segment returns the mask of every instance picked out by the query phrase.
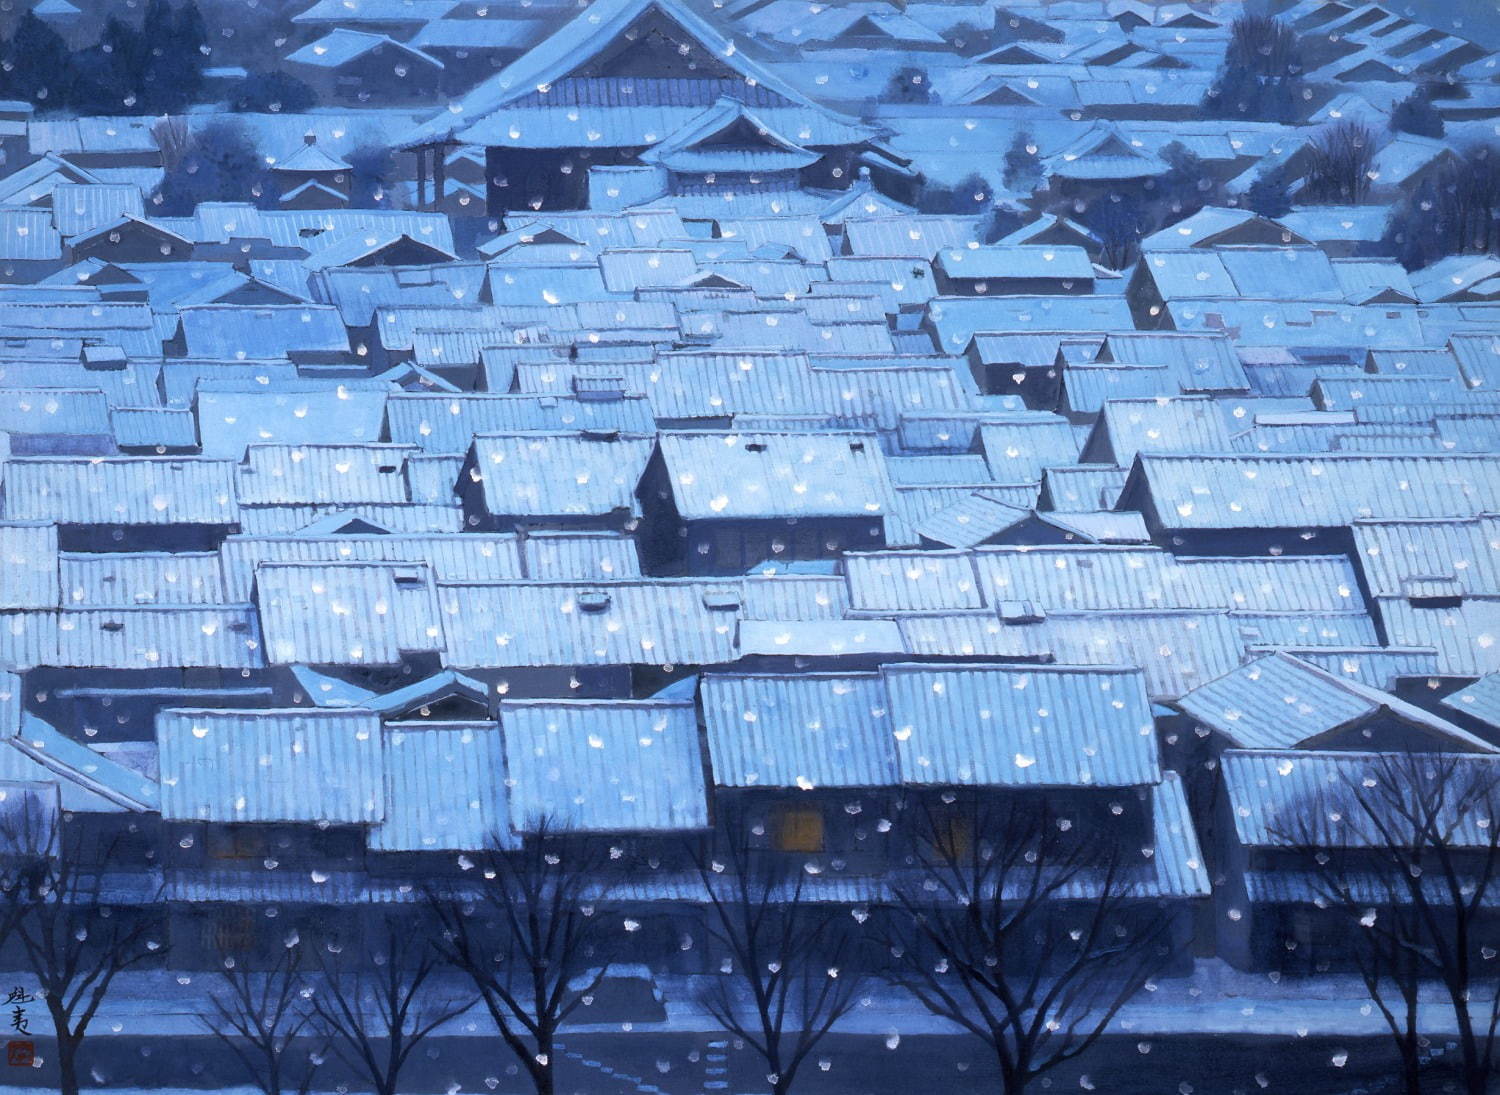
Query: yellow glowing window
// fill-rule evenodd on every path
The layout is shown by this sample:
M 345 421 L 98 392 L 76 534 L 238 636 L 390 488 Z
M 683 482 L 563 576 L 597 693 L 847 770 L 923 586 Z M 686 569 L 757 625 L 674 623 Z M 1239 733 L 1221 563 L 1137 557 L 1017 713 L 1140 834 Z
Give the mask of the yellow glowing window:
M 824 823 L 822 813 L 815 808 L 786 808 L 777 814 L 774 829 L 776 846 L 779 851 L 813 853 L 822 851 L 824 847 Z

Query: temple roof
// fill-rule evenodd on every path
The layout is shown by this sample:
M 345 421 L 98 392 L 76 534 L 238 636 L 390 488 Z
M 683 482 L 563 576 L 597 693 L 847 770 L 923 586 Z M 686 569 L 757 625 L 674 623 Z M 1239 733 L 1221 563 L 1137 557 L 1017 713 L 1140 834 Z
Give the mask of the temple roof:
M 660 98 L 652 86 L 668 83 L 673 89 L 677 106 L 702 110 L 728 92 L 754 103 L 770 96 L 782 104 L 821 116 L 865 140 L 872 131 L 819 105 L 739 50 L 736 44 L 679 0 L 596 0 L 588 8 L 440 114 L 418 127 L 404 142 L 411 147 L 442 138 L 485 144 L 509 143 L 497 138 L 514 131 L 509 108 L 504 118 L 494 116 L 501 107 L 540 105 L 564 87 L 591 100 L 587 105 L 609 106 L 616 94 L 627 99 L 619 107 L 634 111 Z M 557 139 L 545 147 L 585 147 L 610 141 L 582 139 L 575 145 Z M 684 119 L 676 118 L 647 144 L 680 127 Z
M 816 162 L 820 156 L 777 132 L 736 99 L 724 97 L 676 133 L 641 154 L 642 161 L 659 164 L 674 172 L 703 172 L 707 171 L 756 172 L 796 170 Z

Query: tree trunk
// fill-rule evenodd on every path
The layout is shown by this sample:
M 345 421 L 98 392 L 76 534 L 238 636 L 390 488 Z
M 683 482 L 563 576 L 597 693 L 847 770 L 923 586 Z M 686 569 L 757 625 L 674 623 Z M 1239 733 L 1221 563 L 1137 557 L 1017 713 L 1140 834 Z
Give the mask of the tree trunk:
M 80 1090 L 77 1075 L 77 1055 L 78 1043 L 59 1030 L 56 1039 L 59 1073 L 59 1095 L 79 1095 Z
M 543 1033 L 537 1037 L 537 1056 L 546 1060 L 537 1071 L 532 1072 L 536 1095 L 554 1095 L 556 1070 L 555 1047 L 550 1033 Z
M 1403 1045 L 1401 1049 L 1402 1063 L 1402 1084 L 1405 1095 L 1423 1095 L 1420 1068 L 1420 1061 L 1415 1052 Z
M 1489 1076 L 1484 1064 L 1482 1051 L 1474 1032 L 1473 1019 L 1464 995 L 1465 989 L 1452 992 L 1455 1014 L 1457 1022 L 1465 1090 L 1468 1095 L 1491 1095 L 1488 1083 Z

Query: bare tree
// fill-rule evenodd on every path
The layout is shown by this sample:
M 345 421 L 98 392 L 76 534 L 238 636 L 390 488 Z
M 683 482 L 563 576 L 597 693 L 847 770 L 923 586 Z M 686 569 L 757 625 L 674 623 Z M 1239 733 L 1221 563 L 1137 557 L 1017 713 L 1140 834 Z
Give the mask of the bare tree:
M 1497 1074 L 1496 1037 L 1500 1022 L 1500 962 L 1485 944 L 1500 908 L 1500 758 L 1414 753 L 1341 757 L 1341 777 L 1270 825 L 1273 838 L 1297 852 L 1311 873 L 1317 904 L 1337 917 L 1372 1000 L 1383 1017 L 1400 1053 L 1406 1092 L 1421 1092 L 1419 1049 L 1424 1045 L 1422 1004 L 1417 990 L 1424 979 L 1441 982 L 1456 1020 L 1464 1086 L 1469 1095 L 1486 1093 Z
M 752 1048 L 764 1060 L 773 1095 L 790 1093 L 800 1068 L 835 1024 L 852 1010 L 861 979 L 848 910 L 816 904 L 805 891 L 808 876 L 802 865 L 748 847 L 747 828 L 732 816 L 723 828 L 730 834 L 721 850 L 722 858 L 698 858 L 697 867 L 707 899 L 708 933 L 727 954 L 723 974 L 703 995 L 703 1003 L 718 1024 Z
M 202 1022 L 229 1049 L 264 1095 L 281 1095 L 288 1082 L 299 1095 L 309 1092 L 321 1053 L 306 1047 L 301 1055 L 292 1053 L 298 1038 L 305 1036 L 313 1016 L 311 1000 L 312 987 L 304 975 L 301 947 L 296 942 L 285 947 L 269 970 L 254 971 L 229 958 L 219 975 L 223 989 L 211 996 L 212 1014 Z
M 1307 203 L 1353 204 L 1360 202 L 1368 195 L 1375 152 L 1375 134 L 1368 128 L 1356 122 L 1345 120 L 1335 124 L 1313 139 L 1309 146 L 1309 169 L 1306 183 L 1299 197 Z
M 454 899 L 435 894 L 431 902 L 441 924 L 440 952 L 445 960 L 470 978 L 503 1041 L 525 1069 L 538 1095 L 551 1095 L 555 1090 L 556 1040 L 558 1031 L 602 982 L 608 970 L 607 923 L 598 906 L 609 897 L 608 857 L 603 847 L 589 840 L 570 840 L 558 834 L 551 822 L 539 822 L 520 850 L 499 851 L 499 840 L 477 859 L 479 892 L 471 897 Z
M 8 816 L 2 824 L 12 856 L 3 889 L 6 915 L 39 988 L 54 1029 L 61 1095 L 78 1095 L 78 1059 L 86 1034 L 119 975 L 165 953 L 154 918 L 143 909 L 127 909 L 110 901 L 105 891 L 105 865 L 120 867 L 128 860 L 120 840 L 106 840 L 93 856 L 83 823 L 66 815 L 47 817 L 27 810 L 25 817 Z
M 895 963 L 893 977 L 930 1011 L 981 1038 L 997 1057 L 1004 1095 L 1020 1095 L 1035 1079 L 1085 1052 L 1101 1037 L 1120 1008 L 1137 992 L 1163 954 L 1168 921 L 1158 906 L 1137 896 L 1139 878 L 1117 841 L 1086 832 L 1044 801 L 1029 800 L 986 806 L 970 800 L 942 810 L 923 802 L 907 807 L 916 817 L 910 878 L 898 886 L 886 939 Z
M 432 978 L 440 960 L 417 925 L 390 917 L 382 924 L 374 941 L 354 952 L 327 947 L 319 959 L 321 978 L 312 1002 L 314 1021 L 344 1063 L 367 1079 L 376 1095 L 396 1095 L 400 1075 L 415 1049 L 436 1029 L 468 1009 L 474 1000 L 436 992 Z

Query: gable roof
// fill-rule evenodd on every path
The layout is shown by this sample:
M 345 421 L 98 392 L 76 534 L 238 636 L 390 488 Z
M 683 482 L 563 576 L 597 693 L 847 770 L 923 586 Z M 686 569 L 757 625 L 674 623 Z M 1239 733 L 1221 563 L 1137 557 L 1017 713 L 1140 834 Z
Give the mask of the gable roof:
M 1140 453 L 1119 506 L 1140 509 L 1147 503 L 1161 528 L 1220 529 L 1344 527 L 1364 518 L 1467 517 L 1500 508 L 1500 459 L 1482 455 L 1329 454 L 1189 455 Z
M 537 92 L 545 95 L 550 88 L 593 59 L 640 20 L 656 14 L 674 26 L 718 65 L 733 72 L 746 83 L 835 118 L 834 113 L 820 106 L 739 49 L 733 41 L 680 0 L 597 0 L 460 100 L 417 128 L 405 143 L 409 146 L 461 134 L 512 101 Z
M 1289 246 L 1311 245 L 1312 241 L 1304 238 L 1278 222 L 1258 215 L 1247 209 L 1209 206 L 1144 238 L 1141 242 L 1141 250 L 1168 250 L 1190 248 L 1213 247 L 1221 237 L 1249 227 L 1257 228 L 1270 237 L 1280 233 L 1280 245 Z M 1271 237 L 1256 242 L 1275 242 Z
M 1141 142 L 1128 138 L 1116 125 L 1100 124 L 1081 135 L 1066 147 L 1044 161 L 1044 170 L 1050 176 L 1080 179 L 1111 179 L 1142 178 L 1160 174 L 1168 169 L 1166 162 L 1154 153 L 1147 150 Z
M 647 163 L 656 163 L 674 172 L 725 170 L 737 172 L 793 170 L 811 165 L 819 159 L 819 154 L 808 150 L 774 130 L 759 118 L 739 99 L 725 96 L 676 133 L 641 154 L 640 159 Z
M 351 170 L 351 165 L 327 152 L 324 148 L 317 145 L 315 135 L 310 133 L 298 147 L 288 156 L 271 165 L 272 171 L 303 173 L 332 173 Z
M 1450 722 L 1354 678 L 1338 676 L 1290 654 L 1278 651 L 1249 663 L 1180 697 L 1174 705 L 1224 736 L 1238 749 L 1289 749 L 1314 746 L 1318 740 L 1385 711 L 1464 750 L 1481 753 L 1500 753 L 1499 748 Z
M 376 34 L 339 27 L 316 41 L 303 46 L 286 57 L 288 62 L 320 68 L 337 68 L 382 47 L 389 47 L 393 50 L 442 70 L 445 66 L 441 61 L 417 48 L 400 43 L 386 35 Z

